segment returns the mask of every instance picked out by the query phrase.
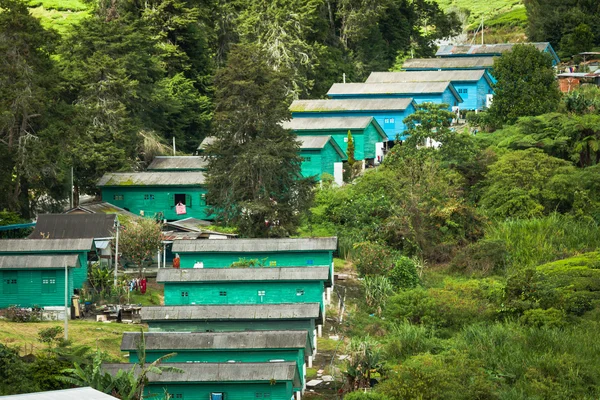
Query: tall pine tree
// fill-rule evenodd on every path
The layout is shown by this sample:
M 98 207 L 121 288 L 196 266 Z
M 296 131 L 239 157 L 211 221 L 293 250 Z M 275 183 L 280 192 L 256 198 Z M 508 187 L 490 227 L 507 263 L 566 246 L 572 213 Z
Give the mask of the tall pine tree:
M 241 234 L 248 237 L 282 237 L 293 233 L 299 224 L 301 216 L 308 208 L 312 194 L 312 181 L 301 178 L 300 167 L 299 145 L 295 135 L 282 128 L 281 122 L 290 117 L 286 102 L 286 76 L 283 72 L 273 70 L 267 63 L 265 55 L 257 46 L 237 45 L 231 51 L 226 67 L 219 72 L 215 78 L 216 96 L 216 111 L 213 125 L 216 142 L 206 150 L 211 156 L 207 174 L 208 202 L 214 205 L 213 212 L 218 220 L 225 224 L 237 226 Z

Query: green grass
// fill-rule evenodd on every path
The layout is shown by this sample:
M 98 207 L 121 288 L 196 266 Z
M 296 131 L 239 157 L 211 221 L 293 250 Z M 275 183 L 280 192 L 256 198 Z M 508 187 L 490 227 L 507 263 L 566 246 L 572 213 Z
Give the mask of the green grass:
M 145 325 L 94 322 L 88 321 L 73 320 L 69 322 L 69 338 L 75 345 L 86 345 L 95 349 L 97 347 L 116 358 L 122 358 L 120 347 L 123 332 L 138 331 L 141 329 L 148 330 Z M 29 353 L 31 350 L 36 351 L 45 348 L 44 344 L 40 343 L 37 339 L 38 332 L 42 329 L 54 326 L 64 326 L 64 322 L 17 323 L 0 320 L 0 343 L 13 347 L 17 347 L 21 348 L 23 353 Z
M 87 11 L 89 8 L 89 6 L 83 2 L 79 0 L 31 0 L 27 2 L 29 7 L 38 7 L 42 6 L 48 10 L 69 11 Z
M 536 266 L 553 261 L 596 250 L 600 248 L 600 227 L 597 223 L 581 221 L 568 216 L 556 214 L 542 218 L 526 220 L 510 220 L 498 223 L 489 228 L 486 234 L 486 239 L 504 241 L 509 255 L 508 264 L 508 270 L 509 274 L 517 270 Z
M 40 19 L 42 24 L 46 28 L 50 28 L 56 30 L 59 34 L 64 35 L 71 26 L 79 24 L 83 19 L 89 16 L 89 6 L 81 0 L 30 0 L 28 3 L 30 12 L 33 16 Z
M 476 22 L 481 20 L 482 14 L 486 19 L 509 11 L 518 6 L 522 5 L 522 0 L 435 0 L 443 10 L 448 11 L 464 9 L 470 10 L 469 22 Z

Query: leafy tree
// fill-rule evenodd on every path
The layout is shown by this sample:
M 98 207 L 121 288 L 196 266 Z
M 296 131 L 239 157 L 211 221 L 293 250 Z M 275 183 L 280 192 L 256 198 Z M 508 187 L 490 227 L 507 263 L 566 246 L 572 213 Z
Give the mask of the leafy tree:
M 151 219 L 139 218 L 141 219 L 129 220 L 122 225 L 122 233 L 119 239 L 119 248 L 125 258 L 139 267 L 139 276 L 141 277 L 145 263 L 155 255 L 161 246 L 162 234 L 160 226 L 155 220 Z
M 569 162 L 549 156 L 537 149 L 530 149 L 526 150 L 510 152 L 499 158 L 497 162 L 491 165 L 487 178 L 488 185 L 480 203 L 490 216 L 498 218 L 530 218 L 548 214 L 556 210 L 570 210 L 572 200 L 568 199 L 573 190 L 573 184 L 574 168 Z
M 353 137 L 350 130 L 348 130 L 347 139 L 347 150 L 348 162 L 352 167 L 356 161 L 355 158 L 355 147 Z
M 591 1 L 569 0 L 525 0 L 528 23 L 527 30 L 529 39 L 534 42 L 549 41 L 562 56 L 568 57 L 583 49 L 582 51 L 589 51 L 593 46 L 600 43 L 600 25 L 597 20 L 600 15 L 600 9 L 597 2 Z M 584 48 L 578 48 L 579 44 L 592 45 Z
M 498 125 L 514 123 L 521 116 L 533 116 L 551 112 L 556 110 L 560 98 L 560 94 L 555 78 L 550 55 L 539 51 L 533 45 L 517 45 L 509 52 L 505 53 L 494 61 L 494 74 L 498 81 L 495 85 L 495 91 L 494 100 L 489 110 L 489 114 L 493 121 Z
M 237 45 L 230 54 L 227 66 L 216 75 L 216 88 L 215 143 L 206 150 L 215 156 L 210 159 L 207 174 L 208 202 L 214 205 L 211 210 L 218 220 L 226 224 L 238 226 L 242 235 L 251 237 L 286 236 L 295 231 L 303 214 L 310 203 L 312 180 L 300 178 L 299 144 L 294 135 L 282 128 L 281 122 L 290 117 L 285 100 L 285 74 L 274 70 L 269 66 L 263 52 L 257 47 Z
M 59 174 L 62 165 L 60 139 L 51 137 L 44 129 L 49 125 L 52 113 L 58 105 L 57 76 L 54 63 L 50 57 L 57 43 L 57 35 L 53 32 L 45 30 L 37 19 L 30 15 L 26 4 L 17 0 L 1 0 L 0 5 L 0 50 L 3 60 L 0 66 L 0 162 L 5 173 L 0 178 L 0 207 L 19 212 L 23 217 L 28 218 L 32 207 L 31 200 L 48 194 L 52 185 L 57 189 L 61 186 Z M 64 196 L 64 190 L 59 190 L 58 196 Z M 37 193 L 32 191 L 29 189 L 37 189 Z
M 352 338 L 347 350 L 349 356 L 346 364 L 346 368 L 344 373 L 351 391 L 359 389 L 371 387 L 371 380 L 372 374 L 377 373 L 382 374 L 384 371 L 384 363 L 381 345 L 373 338 L 367 336 L 363 338 Z

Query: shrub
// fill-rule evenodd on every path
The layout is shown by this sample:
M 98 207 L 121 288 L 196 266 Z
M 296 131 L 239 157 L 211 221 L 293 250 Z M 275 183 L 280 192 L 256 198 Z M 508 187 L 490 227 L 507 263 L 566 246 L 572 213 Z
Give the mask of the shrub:
M 390 281 L 396 288 L 407 289 L 417 287 L 420 281 L 418 276 L 415 262 L 411 259 L 404 256 L 400 256 L 394 260 L 392 268 L 388 275 Z
M 527 311 L 537 309 L 548 310 L 554 308 L 573 316 L 580 316 L 594 308 L 594 304 L 600 302 L 600 253 L 594 252 L 542 265 L 534 269 L 530 269 L 519 272 L 508 280 L 505 291 L 506 299 L 503 311 L 518 315 L 523 314 Z
M 344 400 L 387 400 L 390 399 L 386 396 L 382 394 L 375 392 L 364 392 L 359 390 L 359 391 L 350 392 L 344 396 Z
M 386 361 L 402 362 L 409 357 L 417 355 L 420 353 L 429 353 L 436 354 L 446 349 L 448 345 L 444 343 L 444 340 L 435 337 L 435 330 L 423 326 L 415 325 L 405 322 L 399 322 L 390 327 L 386 335 L 387 342 L 385 346 Z
M 563 310 L 559 310 L 554 308 L 550 308 L 546 310 L 538 309 L 524 311 L 524 315 L 520 318 L 520 322 L 527 326 L 553 328 L 557 328 L 565 326 L 566 322 L 565 318 L 566 314 Z
M 407 290 L 399 293 L 388 300 L 385 314 L 387 319 L 402 320 L 432 328 L 438 329 L 455 330 L 473 322 L 493 319 L 494 308 L 488 297 L 491 290 L 482 288 L 481 284 L 475 280 L 460 283 L 446 282 L 444 287 L 440 288 L 420 289 Z
M 505 243 L 500 240 L 482 240 L 464 247 L 454 258 L 451 265 L 454 270 L 466 273 L 473 273 L 485 275 L 503 273 L 506 266 L 508 254 Z
M 393 267 L 393 260 L 396 255 L 395 251 L 387 246 L 373 242 L 362 242 L 355 245 L 352 254 L 352 258 L 359 274 L 362 276 L 373 275 L 386 275 Z

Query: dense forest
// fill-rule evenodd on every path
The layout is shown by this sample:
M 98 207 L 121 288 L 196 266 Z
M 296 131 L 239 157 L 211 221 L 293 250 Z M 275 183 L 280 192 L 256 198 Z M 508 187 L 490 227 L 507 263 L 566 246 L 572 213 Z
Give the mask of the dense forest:
M 290 1 L 267 3 L 260 1 L 99 1 L 93 4 L 91 15 L 59 35 L 50 29 L 45 29 L 20 0 L 8 0 L 0 2 L 0 52 L 6 56 L 0 70 L 1 110 L 0 131 L 2 135 L 1 157 L 3 170 L 14 172 L 2 175 L 0 207 L 30 218 L 33 210 L 58 210 L 67 198 L 70 167 L 74 168 L 75 194 L 96 194 L 95 182 L 106 172 L 139 168 L 174 137 L 179 151 L 190 154 L 210 132 L 214 106 L 213 76 L 225 64 L 231 48 L 236 45 L 256 44 L 264 53 L 268 64 L 285 75 L 286 102 L 298 97 L 320 97 L 345 74 L 349 81 L 360 80 L 373 70 L 386 70 L 407 55 L 430 56 L 435 52 L 434 40 L 453 35 L 460 27 L 454 14 L 445 15 L 435 3 L 424 1 L 392 0 L 384 2 L 324 1 Z
M 409 138 L 389 151 L 382 165 L 348 177 L 351 183 L 340 187 L 325 179 L 319 186 L 278 173 L 283 158 L 290 169 L 298 168 L 299 159 L 278 122 L 289 118 L 288 105 L 295 98 L 322 98 L 333 82 L 360 82 L 372 71 L 398 70 L 405 58 L 434 56 L 437 41 L 462 32 L 460 13 L 444 13 L 437 3 L 424 0 L 357 1 L 353 0 L 263 1 L 187 0 L 100 0 L 90 4 L 90 15 L 59 33 L 44 27 L 19 0 L 0 0 L 0 191 L 0 207 L 15 218 L 30 220 L 36 212 L 62 210 L 68 200 L 70 171 L 73 167 L 75 195 L 97 194 L 96 181 L 107 171 L 142 170 L 155 154 L 168 154 L 174 137 L 179 154 L 192 154 L 205 136 L 219 136 L 209 173 L 209 195 L 229 227 L 247 236 L 265 236 L 264 220 L 282 219 L 277 236 L 338 236 L 340 272 L 349 274 L 347 314 L 335 330 L 351 357 L 339 364 L 347 391 L 361 388 L 346 399 L 597 399 L 600 395 L 600 219 L 600 88 L 584 86 L 565 95 L 559 92 L 550 58 L 530 46 L 520 46 L 495 61 L 496 95 L 490 111 L 468 115 L 465 130 L 450 126 L 453 116 L 444 106 L 424 104 L 406 120 Z M 551 42 L 564 60 L 600 45 L 600 3 L 593 1 L 525 1 L 529 40 Z M 80 360 L 77 347 L 64 351 L 49 339 L 49 349 L 28 365 L 14 349 L 0 346 L 0 388 L 0 393 L 62 388 L 67 384 L 54 376 L 77 362 L 97 373 L 89 353 Z M 254 167 L 268 169 L 272 193 L 258 201 L 248 196 L 248 176 Z M 426 137 L 441 143 L 438 149 L 420 146 Z M 256 210 L 254 219 L 240 217 L 240 210 Z M 37 381 L 36 387 L 27 387 L 25 376 Z

